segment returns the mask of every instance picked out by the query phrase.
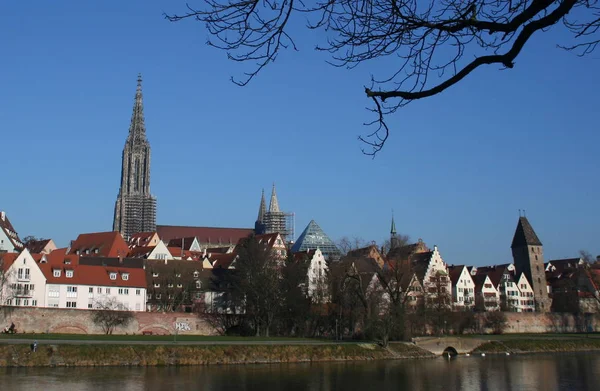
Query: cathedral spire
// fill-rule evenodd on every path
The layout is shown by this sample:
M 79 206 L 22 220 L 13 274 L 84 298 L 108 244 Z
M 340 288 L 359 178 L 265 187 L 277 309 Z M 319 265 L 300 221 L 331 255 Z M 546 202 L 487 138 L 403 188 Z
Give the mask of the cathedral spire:
M 280 212 L 279 206 L 276 193 L 275 184 L 276 183 L 273 183 L 272 192 L 270 201 L 269 212 L 273 213 L 274 212 Z
M 261 198 L 258 215 L 257 222 L 262 223 L 264 223 L 264 220 L 266 212 L 267 212 L 266 207 L 266 202 L 265 197 L 264 190 L 263 188 Z
M 128 141 L 131 142 L 134 140 L 146 140 L 146 132 L 143 108 L 142 80 L 141 74 L 138 74 L 137 85 L 134 104 L 129 132 Z

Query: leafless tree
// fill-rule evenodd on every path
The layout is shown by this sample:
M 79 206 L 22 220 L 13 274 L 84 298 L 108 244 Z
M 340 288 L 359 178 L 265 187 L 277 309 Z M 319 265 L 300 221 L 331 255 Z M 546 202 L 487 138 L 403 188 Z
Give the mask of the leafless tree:
M 103 301 L 99 301 L 94 304 L 96 310 L 93 315 L 92 319 L 95 324 L 101 327 L 105 334 L 112 334 L 115 328 L 128 325 L 134 318 L 133 312 L 124 307 L 122 303 L 118 302 L 114 297 Z
M 306 20 L 308 29 L 323 29 L 328 41 L 317 44 L 317 50 L 329 53 L 335 66 L 352 68 L 369 61 L 378 61 L 391 57 L 389 74 L 378 77 L 372 76 L 369 87 L 364 87 L 365 96 L 371 101 L 374 120 L 366 124 L 374 126 L 372 132 L 358 138 L 368 146 L 364 153 L 374 155 L 383 147 L 389 135 L 389 129 L 383 117 L 413 101 L 433 96 L 460 82 L 471 73 L 484 65 L 493 65 L 505 69 L 514 67 L 516 59 L 531 38 L 561 22 L 562 28 L 570 32 L 573 39 L 560 46 L 583 56 L 593 51 L 600 42 L 600 0 L 432 0 L 427 2 L 414 0 L 316 0 L 311 1 L 285 0 L 197 0 L 197 6 L 188 5 L 184 13 L 164 14 L 169 21 L 192 19 L 205 23 L 211 36 L 207 44 L 226 51 L 229 59 L 238 62 L 248 62 L 254 65 L 240 80 L 231 79 L 237 84 L 245 85 L 278 56 L 282 49 L 299 49 L 289 31 L 297 20 Z
M 343 255 L 347 254 L 350 251 L 358 249 L 367 246 L 367 241 L 362 238 L 358 237 L 354 237 L 350 238 L 345 236 L 337 241 L 336 245 L 342 254 Z

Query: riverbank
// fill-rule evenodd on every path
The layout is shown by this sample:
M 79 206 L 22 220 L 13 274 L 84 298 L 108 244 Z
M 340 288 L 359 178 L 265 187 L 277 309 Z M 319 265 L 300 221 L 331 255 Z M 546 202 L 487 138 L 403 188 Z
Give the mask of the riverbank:
M 542 353 L 573 352 L 596 351 L 600 351 L 600 339 L 596 338 L 558 339 L 541 338 L 537 339 L 514 339 L 496 340 L 485 343 L 473 350 L 473 354 L 483 353 L 490 354 L 504 354 L 508 353 L 513 354 Z
M 200 365 L 274 363 L 322 362 L 331 361 L 360 361 L 430 357 L 434 355 L 413 345 L 401 343 L 391 345 L 388 349 L 369 343 L 300 346 L 296 345 L 207 345 L 201 346 L 179 345 L 112 345 L 108 344 L 96 345 L 50 344 L 39 343 L 37 351 L 32 353 L 30 346 L 21 344 L 0 346 L 0 367 L 64 367 L 87 366 L 177 366 Z

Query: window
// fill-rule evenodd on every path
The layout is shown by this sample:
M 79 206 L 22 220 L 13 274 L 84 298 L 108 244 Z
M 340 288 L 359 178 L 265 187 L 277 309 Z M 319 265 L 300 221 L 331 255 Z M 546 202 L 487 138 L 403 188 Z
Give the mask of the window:
M 196 287 L 197 289 L 201 289 L 202 288 L 202 284 L 201 281 L 196 281 Z
M 18 271 L 18 279 L 23 279 L 23 268 L 19 268 Z
M 155 272 L 153 272 L 152 277 L 153 277 L 155 278 L 159 276 L 159 273 Z
M 90 303 L 88 303 L 88 309 L 92 309 L 92 304 Z
M 194 271 L 193 276 L 195 277 L 193 278 L 198 278 L 199 274 L 199 272 L 198 271 Z
M 141 290 L 140 289 L 136 289 L 136 295 L 139 295 L 137 296 L 141 295 Z
M 37 301 L 38 300 L 34 299 L 32 301 L 32 306 L 37 306 Z
M 183 286 L 183 284 L 179 283 L 177 284 L 177 288 L 182 288 Z
M 89 289 L 89 293 L 93 293 L 93 287 L 90 287 Z
M 118 290 L 118 294 L 121 295 L 122 295 L 124 291 L 123 288 L 119 288 Z
M 27 279 L 27 281 L 30 277 L 30 270 L 31 269 L 27 268 L 25 270 L 25 279 Z
M 69 308 L 76 308 L 76 302 L 72 301 L 67 301 L 66 303 L 66 307 Z
M 156 294 L 155 298 L 156 296 L 156 299 L 161 299 L 161 294 Z
M 28 299 L 24 299 L 23 301 L 23 305 L 26 306 L 30 305 L 29 304 L 29 300 Z
M 97 289 L 97 293 L 100 294 L 102 293 L 102 288 L 98 287 Z
M 105 290 L 106 294 L 110 294 L 110 288 L 105 288 Z
M 34 284 L 29 284 L 29 290 L 32 291 L 34 290 Z
M 127 288 L 124 289 L 124 294 L 127 295 L 129 294 L 129 289 Z
M 15 304 L 16 306 L 20 306 L 21 304 L 21 300 L 20 298 L 16 298 L 15 300 Z
M 115 272 L 111 272 L 110 275 L 110 279 L 112 280 L 116 280 L 117 276 L 117 273 Z
M 68 278 L 72 278 L 73 276 L 73 270 L 67 270 L 66 273 L 66 277 Z
M 75 286 L 68 286 L 67 288 L 67 292 L 72 292 L 76 293 L 77 291 L 77 287 Z
M 61 270 L 59 269 L 54 269 L 53 272 L 53 277 L 60 277 L 61 275 Z
M 160 288 L 160 283 L 154 283 L 154 288 Z
M 181 273 L 176 273 L 176 277 L 179 278 L 181 277 Z
M 122 280 L 127 281 L 129 277 L 129 273 L 122 273 Z
M 170 282 L 168 285 L 168 288 L 172 288 L 173 286 L 172 282 L 171 284 Z
M 97 247 L 95 250 L 94 248 L 94 253 L 97 254 L 99 253 L 99 249 Z
M 152 298 L 152 294 L 147 294 L 147 300 L 151 300 Z

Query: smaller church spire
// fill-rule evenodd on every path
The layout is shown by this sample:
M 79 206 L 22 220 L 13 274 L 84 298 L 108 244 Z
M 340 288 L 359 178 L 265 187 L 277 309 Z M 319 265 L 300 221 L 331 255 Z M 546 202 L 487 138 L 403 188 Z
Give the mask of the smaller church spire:
M 276 194 L 275 183 L 273 183 L 272 191 L 269 208 L 269 212 L 273 213 L 273 212 L 277 213 L 280 212 L 277 196 Z
M 257 222 L 260 223 L 264 223 L 264 218 L 267 211 L 266 208 L 266 203 L 264 189 L 262 189 L 262 193 L 261 198 L 258 215 Z
M 395 236 L 397 233 L 395 223 L 393 209 L 392 212 L 391 226 L 391 230 L 390 232 L 392 236 Z

